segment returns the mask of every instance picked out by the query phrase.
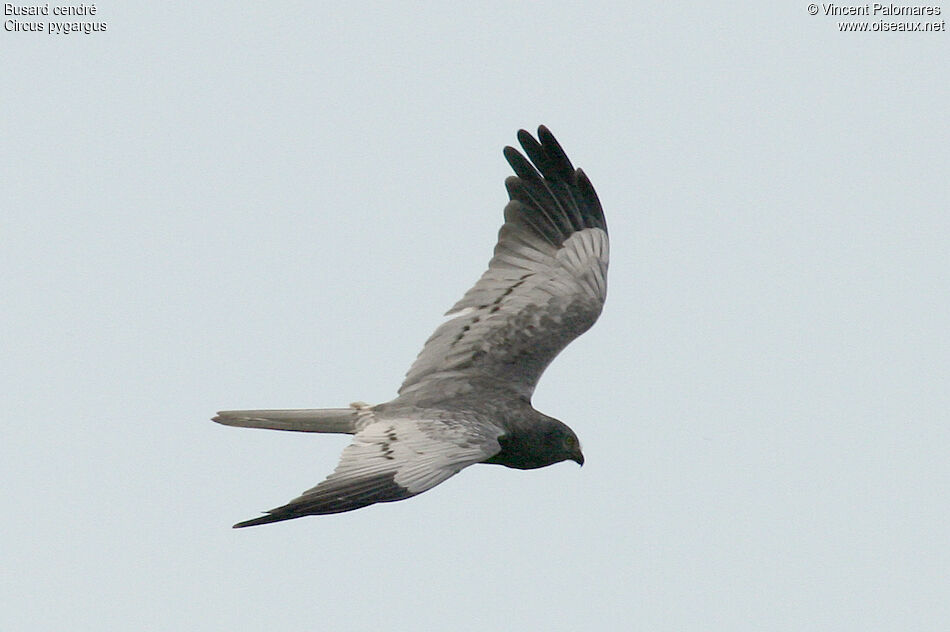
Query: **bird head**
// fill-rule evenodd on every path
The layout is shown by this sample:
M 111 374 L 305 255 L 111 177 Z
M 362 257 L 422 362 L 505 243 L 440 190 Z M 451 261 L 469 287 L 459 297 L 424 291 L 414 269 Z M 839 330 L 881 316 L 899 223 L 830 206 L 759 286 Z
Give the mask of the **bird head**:
M 572 429 L 562 422 L 553 419 L 554 423 L 553 441 L 557 444 L 554 450 L 560 453 L 561 458 L 558 460 L 571 460 L 582 466 L 585 460 L 582 451 L 580 441 Z
M 582 452 L 580 442 L 575 433 L 569 430 L 569 434 L 565 435 L 563 443 L 564 445 L 564 449 L 569 459 L 575 461 L 578 465 L 583 466 L 584 462 L 584 456 Z

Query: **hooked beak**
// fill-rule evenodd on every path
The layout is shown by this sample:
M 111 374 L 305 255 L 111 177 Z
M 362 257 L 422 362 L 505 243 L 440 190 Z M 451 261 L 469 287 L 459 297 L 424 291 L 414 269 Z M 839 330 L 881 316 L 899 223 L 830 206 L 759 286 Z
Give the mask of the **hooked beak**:
M 572 455 L 571 460 L 575 461 L 579 466 L 583 466 L 585 460 L 583 455 L 579 449 Z

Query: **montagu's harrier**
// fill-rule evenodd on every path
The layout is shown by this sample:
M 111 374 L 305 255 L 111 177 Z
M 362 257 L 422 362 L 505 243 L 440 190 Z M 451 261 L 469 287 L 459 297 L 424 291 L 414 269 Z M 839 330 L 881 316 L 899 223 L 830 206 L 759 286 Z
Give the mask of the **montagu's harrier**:
M 583 465 L 584 459 L 577 436 L 567 425 L 534 409 L 529 400 L 544 369 L 563 348 L 595 323 L 605 300 L 609 252 L 606 223 L 597 195 L 585 174 L 573 166 L 552 134 L 542 125 L 536 140 L 524 129 L 517 134 L 527 158 L 509 146 L 503 152 L 516 175 L 505 180 L 510 200 L 488 270 L 447 314 L 449 319 L 434 332 L 409 370 L 395 400 L 374 406 L 359 403 L 338 409 L 222 411 L 213 420 L 229 426 L 354 435 L 353 441 L 343 452 L 337 468 L 324 481 L 283 506 L 234 527 L 258 525 L 310 515 L 345 512 L 377 503 L 406 499 L 434 487 L 471 464 L 487 463 L 522 469 L 539 468 L 569 459 Z

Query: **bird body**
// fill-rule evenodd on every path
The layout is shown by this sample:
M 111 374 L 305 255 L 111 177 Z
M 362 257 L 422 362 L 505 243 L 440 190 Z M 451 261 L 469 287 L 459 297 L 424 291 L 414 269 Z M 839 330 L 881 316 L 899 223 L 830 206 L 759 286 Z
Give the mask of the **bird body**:
M 541 468 L 564 460 L 585 461 L 576 435 L 565 423 L 534 410 L 529 401 L 543 370 L 564 347 L 596 322 L 605 300 L 609 247 L 606 225 L 597 195 L 581 170 L 575 170 L 554 137 L 543 125 L 536 140 L 523 130 L 517 135 L 528 158 L 509 146 L 504 152 L 516 175 L 505 180 L 510 200 L 489 269 L 448 313 L 449 319 L 436 329 L 409 370 L 395 400 L 374 406 L 358 403 L 344 409 L 220 411 L 213 421 L 230 426 L 355 435 L 334 472 L 318 485 L 263 516 L 234 525 L 244 527 L 312 515 L 340 513 L 376 503 L 400 500 L 422 493 L 470 465 L 478 463 L 498 464 L 517 469 Z

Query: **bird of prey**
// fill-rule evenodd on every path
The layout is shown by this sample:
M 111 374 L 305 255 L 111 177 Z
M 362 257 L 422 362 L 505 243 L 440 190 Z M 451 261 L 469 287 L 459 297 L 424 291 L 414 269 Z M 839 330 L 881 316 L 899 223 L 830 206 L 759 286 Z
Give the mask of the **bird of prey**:
M 536 139 L 521 129 L 517 136 L 527 158 L 511 146 L 503 151 L 515 174 L 505 181 L 510 200 L 504 210 L 504 221 L 487 271 L 447 313 L 448 319 L 429 337 L 392 402 L 371 406 L 357 402 L 348 408 L 293 410 L 221 411 L 213 420 L 224 425 L 305 432 L 353 434 L 353 442 L 344 449 L 338 466 L 323 482 L 265 515 L 236 524 L 235 529 L 307 516 L 346 512 L 377 503 L 408 499 L 437 485 L 471 464 L 486 463 L 521 469 L 541 468 L 565 460 L 585 462 L 578 438 L 565 423 L 534 410 L 530 400 L 541 373 L 562 349 L 594 324 L 605 302 L 609 249 L 606 222 L 596 192 L 582 170 L 575 169 L 550 131 L 541 125 Z

